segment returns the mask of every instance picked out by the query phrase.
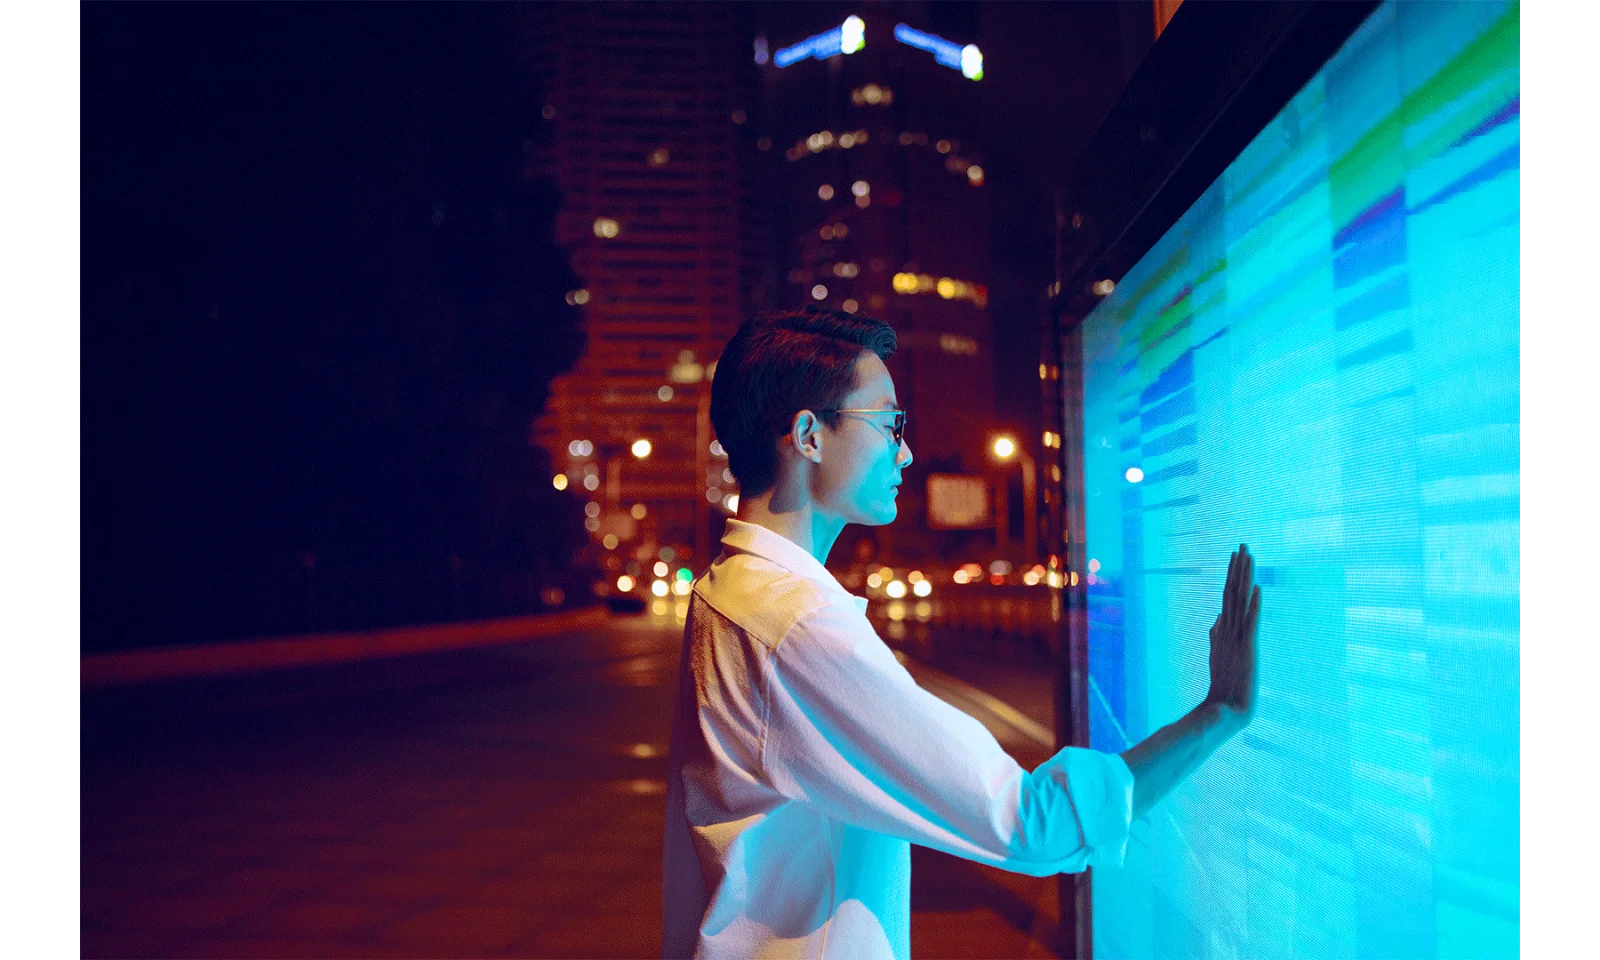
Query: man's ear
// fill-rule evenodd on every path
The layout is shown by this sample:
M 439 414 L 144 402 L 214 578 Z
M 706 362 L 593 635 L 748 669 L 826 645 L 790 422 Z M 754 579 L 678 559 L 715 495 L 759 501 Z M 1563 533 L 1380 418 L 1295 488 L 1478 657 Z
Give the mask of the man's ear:
M 807 409 L 802 409 L 793 417 L 789 438 L 791 444 L 800 456 L 815 463 L 820 463 L 822 455 L 822 435 L 821 424 L 816 414 Z

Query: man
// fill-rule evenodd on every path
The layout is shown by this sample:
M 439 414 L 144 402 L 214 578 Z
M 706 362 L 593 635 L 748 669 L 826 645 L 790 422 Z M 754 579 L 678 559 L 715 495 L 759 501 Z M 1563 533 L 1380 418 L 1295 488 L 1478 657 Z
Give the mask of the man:
M 1191 713 L 1118 756 L 1069 746 L 1031 772 L 1022 769 L 977 721 L 919 688 L 871 628 L 864 599 L 847 593 L 822 565 L 844 525 L 892 522 L 903 469 L 913 461 L 893 383 L 883 361 L 896 349 L 893 329 L 880 321 L 818 308 L 756 318 L 740 327 L 719 359 L 712 389 L 711 419 L 742 489 L 737 519 L 728 519 L 722 554 L 695 584 L 687 622 L 669 765 L 664 872 L 664 957 L 909 957 L 910 843 L 1037 877 L 1122 862 L 1130 825 L 1250 719 L 1256 699 L 1256 631 L 1260 589 L 1252 589 L 1252 560 L 1243 545 L 1231 560 L 1221 613 L 1211 631 L 1210 693 Z

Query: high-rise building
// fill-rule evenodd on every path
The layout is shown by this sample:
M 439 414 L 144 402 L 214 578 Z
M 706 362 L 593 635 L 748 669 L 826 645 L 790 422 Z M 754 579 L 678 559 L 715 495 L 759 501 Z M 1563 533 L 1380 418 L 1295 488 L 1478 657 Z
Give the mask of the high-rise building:
M 993 334 L 988 305 L 988 211 L 980 130 L 982 53 L 969 36 L 941 36 L 928 21 L 931 5 L 915 3 L 807 6 L 769 14 L 755 43 L 766 95 L 762 121 L 771 131 L 778 199 L 774 245 L 781 300 L 791 306 L 811 302 L 885 319 L 896 329 L 901 349 L 889 363 L 903 405 L 911 414 L 906 432 L 917 459 L 901 492 L 901 519 L 874 535 L 888 554 L 915 558 L 940 551 L 941 537 L 927 529 L 922 479 L 929 470 L 976 472 L 985 470 L 985 438 L 995 414 Z
M 542 90 L 546 136 L 529 146 L 530 173 L 553 178 L 563 195 L 557 230 L 584 285 L 567 296 L 584 310 L 587 349 L 575 370 L 557 380 L 533 435 L 561 471 L 552 482 L 590 496 L 588 523 L 599 554 L 625 562 L 662 549 L 693 550 L 700 564 L 736 493 L 708 427 L 709 366 L 740 320 L 763 300 L 762 273 L 767 266 L 761 159 L 769 148 L 752 120 L 760 105 L 759 75 L 752 58 L 753 29 L 744 6 L 696 3 L 558 3 L 526 7 L 521 26 L 524 52 Z

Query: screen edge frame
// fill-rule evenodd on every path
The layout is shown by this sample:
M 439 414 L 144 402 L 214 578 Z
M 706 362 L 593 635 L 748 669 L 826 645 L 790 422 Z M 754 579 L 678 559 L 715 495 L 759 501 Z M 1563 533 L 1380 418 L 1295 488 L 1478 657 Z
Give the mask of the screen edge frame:
M 1056 371 L 1042 392 L 1045 428 L 1060 438 L 1055 465 L 1062 471 L 1050 499 L 1048 550 L 1060 577 L 1052 582 L 1052 649 L 1058 652 L 1054 684 L 1057 746 L 1088 747 L 1088 646 L 1083 437 L 1082 323 L 1102 298 L 1093 288 L 1098 280 L 1120 281 L 1278 113 L 1317 75 L 1383 0 L 1303 0 L 1293 3 L 1184 3 L 1064 178 L 1056 198 L 1056 277 L 1044 318 L 1042 361 Z M 1093 958 L 1093 869 L 1058 876 L 1060 948 L 1065 957 Z M 1160 130 L 1179 131 L 1163 140 Z

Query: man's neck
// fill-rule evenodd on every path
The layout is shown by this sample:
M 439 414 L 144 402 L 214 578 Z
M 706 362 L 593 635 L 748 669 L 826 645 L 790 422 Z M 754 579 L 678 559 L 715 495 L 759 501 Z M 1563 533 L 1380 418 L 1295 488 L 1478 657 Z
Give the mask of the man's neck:
M 790 498 L 775 497 L 774 490 L 746 500 L 741 498 L 736 517 L 742 521 L 759 525 L 780 535 L 799 546 L 824 564 L 846 521 L 842 519 L 822 515 L 812 503 L 794 504 L 783 503 Z

